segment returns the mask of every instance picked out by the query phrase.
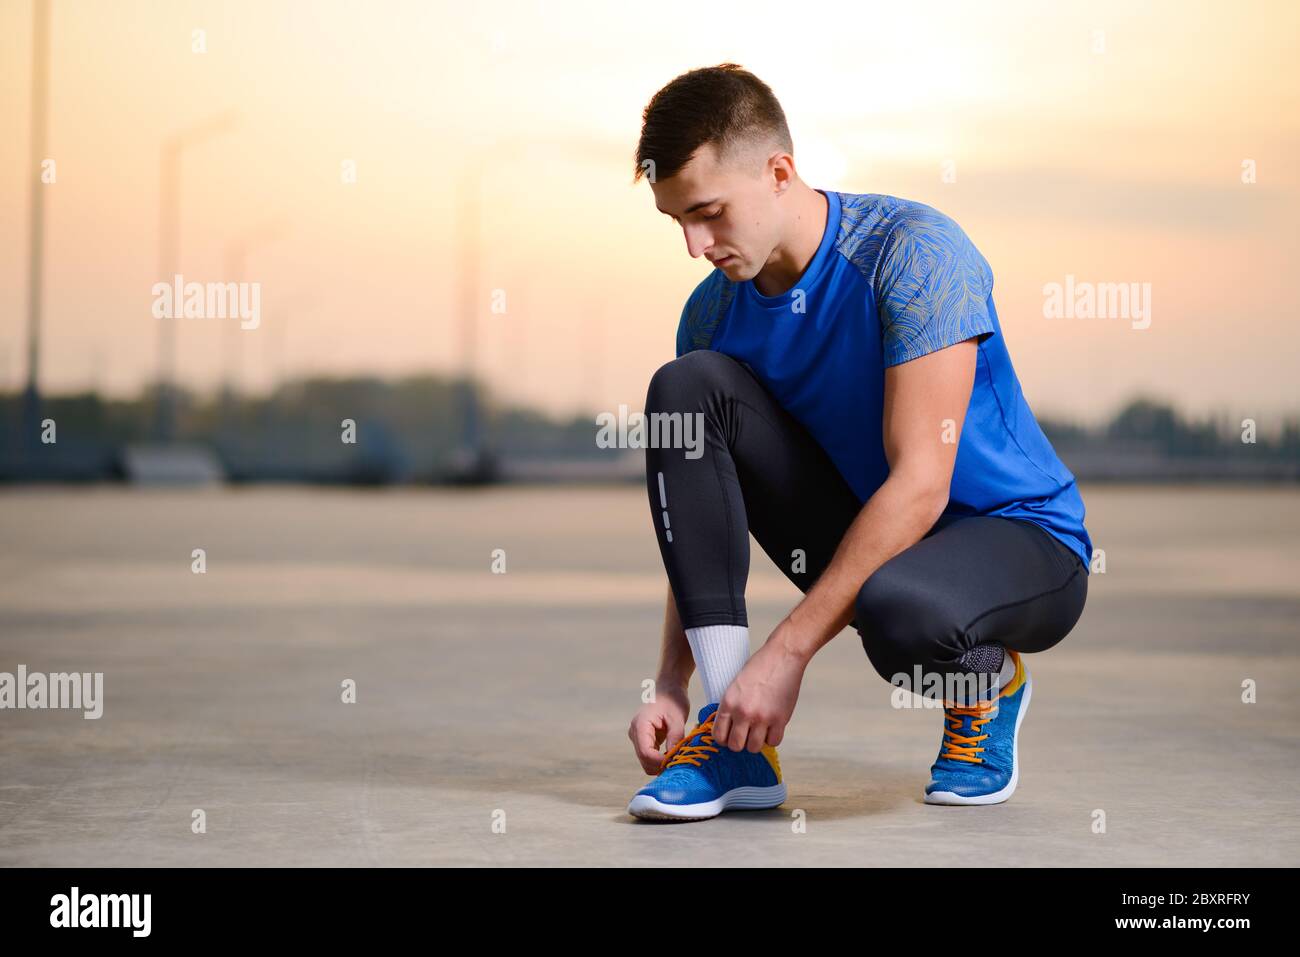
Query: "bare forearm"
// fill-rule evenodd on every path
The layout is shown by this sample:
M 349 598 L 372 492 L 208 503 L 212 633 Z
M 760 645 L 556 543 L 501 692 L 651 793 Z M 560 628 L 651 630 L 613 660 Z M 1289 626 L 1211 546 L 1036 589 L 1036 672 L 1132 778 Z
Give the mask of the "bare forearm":
M 772 638 L 784 644 L 789 652 L 806 661 L 853 620 L 855 600 L 862 585 L 881 565 L 922 538 L 942 513 L 947 501 L 946 495 L 919 490 L 916 484 L 891 476 L 877 490 L 857 516 L 843 537 L 830 563 L 814 585 L 774 632 Z
M 658 684 L 686 687 L 695 667 L 692 653 L 679 616 L 671 586 L 668 586 L 664 625 L 658 674 L 656 680 Z

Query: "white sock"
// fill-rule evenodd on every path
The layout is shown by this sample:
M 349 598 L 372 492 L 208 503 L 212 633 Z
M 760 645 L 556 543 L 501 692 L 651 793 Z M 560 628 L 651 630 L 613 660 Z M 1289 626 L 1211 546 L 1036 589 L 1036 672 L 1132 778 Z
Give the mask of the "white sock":
M 706 704 L 718 703 L 730 684 L 743 668 L 749 656 L 748 628 L 744 626 L 728 625 L 712 625 L 684 629 L 706 694 Z

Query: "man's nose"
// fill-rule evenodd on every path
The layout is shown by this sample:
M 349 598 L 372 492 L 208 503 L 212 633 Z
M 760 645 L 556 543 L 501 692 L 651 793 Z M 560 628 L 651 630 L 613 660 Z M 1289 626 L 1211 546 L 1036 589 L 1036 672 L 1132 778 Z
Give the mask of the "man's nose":
M 684 229 L 689 255 L 693 258 L 697 258 L 713 245 L 711 234 L 704 227 L 688 226 Z

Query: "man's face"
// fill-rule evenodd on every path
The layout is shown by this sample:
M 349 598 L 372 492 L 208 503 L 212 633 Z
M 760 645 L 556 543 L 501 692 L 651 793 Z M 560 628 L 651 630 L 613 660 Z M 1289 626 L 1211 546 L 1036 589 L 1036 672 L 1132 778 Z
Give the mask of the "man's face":
M 771 164 L 762 151 L 753 151 L 720 165 L 714 145 L 707 142 L 675 176 L 651 184 L 657 207 L 683 228 L 689 253 L 693 258 L 703 255 L 733 281 L 752 279 L 767 263 L 778 243 L 781 223 L 777 201 L 780 194 Z

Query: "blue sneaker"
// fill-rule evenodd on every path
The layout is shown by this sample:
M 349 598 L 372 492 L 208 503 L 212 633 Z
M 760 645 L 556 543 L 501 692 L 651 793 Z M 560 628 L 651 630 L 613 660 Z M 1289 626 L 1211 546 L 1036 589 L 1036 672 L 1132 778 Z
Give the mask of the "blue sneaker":
M 984 805 L 1004 802 L 1012 795 L 1018 783 L 1018 730 L 1030 702 L 1032 682 L 1020 656 L 1016 651 L 1005 649 L 1016 665 L 1014 675 L 995 698 L 965 707 L 946 704 L 944 739 L 939 756 L 931 768 L 932 779 L 925 790 L 925 803 L 945 805 Z
M 768 744 L 757 754 L 744 750 L 737 752 L 714 742 L 712 735 L 714 715 L 719 705 L 713 702 L 700 710 L 698 726 L 665 755 L 661 772 L 653 781 L 634 795 L 626 810 L 635 817 L 664 820 L 704 820 L 734 809 L 763 809 L 779 806 L 786 798 L 786 786 L 782 780 L 776 749 Z

